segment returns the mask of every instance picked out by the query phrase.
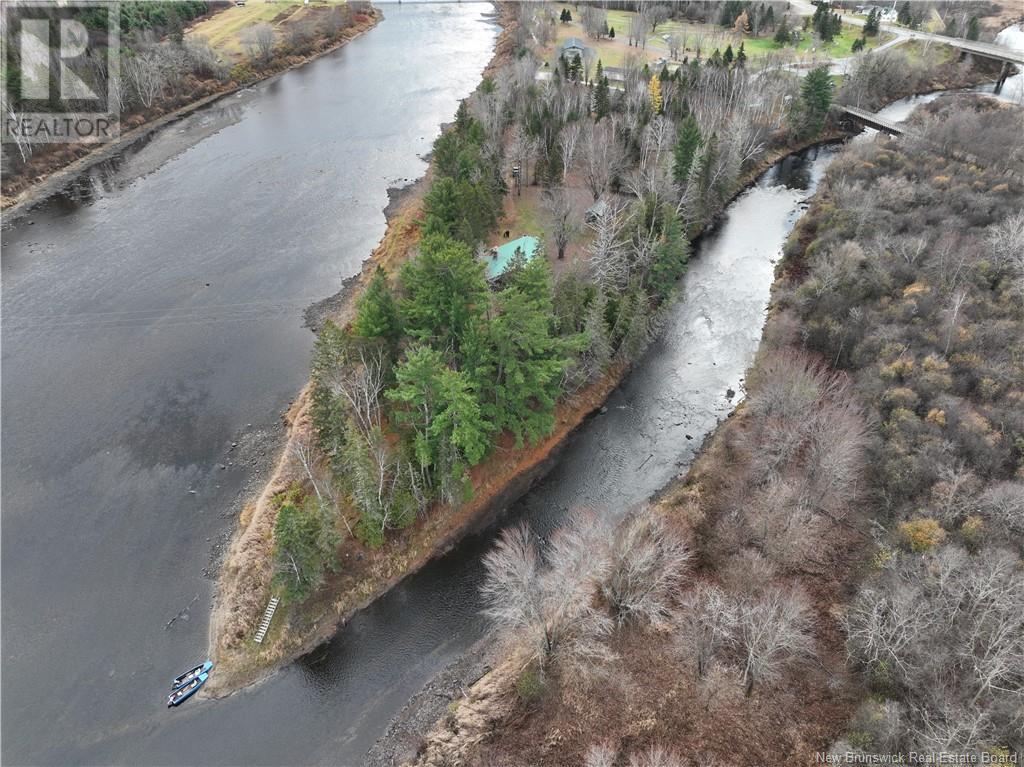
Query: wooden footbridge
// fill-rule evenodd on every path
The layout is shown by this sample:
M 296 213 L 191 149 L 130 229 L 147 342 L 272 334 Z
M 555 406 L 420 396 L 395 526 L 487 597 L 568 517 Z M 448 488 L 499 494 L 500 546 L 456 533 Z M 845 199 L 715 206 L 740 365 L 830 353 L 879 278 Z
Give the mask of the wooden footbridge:
M 836 108 L 850 117 L 867 126 L 892 135 L 902 135 L 905 131 L 898 123 L 871 112 L 854 107 L 842 105 L 836 105 Z

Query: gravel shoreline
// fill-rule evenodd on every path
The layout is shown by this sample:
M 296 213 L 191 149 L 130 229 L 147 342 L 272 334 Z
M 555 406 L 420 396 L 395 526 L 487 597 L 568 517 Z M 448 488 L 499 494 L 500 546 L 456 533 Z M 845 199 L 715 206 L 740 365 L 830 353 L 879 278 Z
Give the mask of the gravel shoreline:
M 389 722 L 387 730 L 368 751 L 363 763 L 364 767 L 397 767 L 414 759 L 426 736 L 448 712 L 451 702 L 467 695 L 470 687 L 491 670 L 493 666 L 495 647 L 492 637 L 488 636 L 480 640 L 462 656 L 450 664 L 422 687 Z

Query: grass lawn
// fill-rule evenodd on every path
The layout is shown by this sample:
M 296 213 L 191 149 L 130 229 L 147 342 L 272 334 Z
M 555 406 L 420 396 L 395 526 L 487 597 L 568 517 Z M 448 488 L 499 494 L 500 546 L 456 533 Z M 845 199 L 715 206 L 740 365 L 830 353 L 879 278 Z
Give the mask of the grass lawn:
M 301 0 L 270 2 L 262 0 L 249 0 L 245 6 L 231 6 L 198 23 L 186 32 L 189 37 L 204 37 L 220 57 L 225 60 L 239 61 L 244 55 L 242 37 L 246 30 L 260 23 L 268 23 L 274 26 L 304 7 Z M 329 4 L 319 0 L 318 5 Z
M 615 29 L 616 38 L 594 41 L 587 38 L 582 29 L 578 10 L 568 3 L 560 3 L 555 6 L 556 15 L 566 8 L 573 13 L 573 21 L 569 24 L 557 23 L 556 45 L 545 51 L 552 66 L 557 62 L 560 47 L 566 38 L 577 37 L 583 40 L 587 46 L 593 48 L 604 66 L 620 67 L 628 55 L 635 55 L 650 61 L 669 56 L 669 48 L 662 35 L 683 34 L 691 47 L 696 34 L 703 36 L 702 58 L 710 57 L 716 47 L 723 52 L 730 43 L 735 53 L 739 47 L 741 37 L 715 24 L 695 24 L 673 20 L 659 24 L 656 32 L 648 37 L 645 51 L 627 44 L 631 11 L 609 10 L 606 16 L 609 27 Z M 804 32 L 804 38 L 797 46 L 784 46 L 774 42 L 772 37 L 755 38 L 749 37 L 742 38 L 748 59 L 787 51 L 793 54 L 808 54 L 814 46 L 813 36 Z M 842 33 L 827 46 L 820 47 L 815 53 L 844 59 L 852 54 L 852 44 L 861 36 L 861 27 L 843 24 Z M 866 49 L 870 50 L 891 39 L 893 35 L 883 32 L 879 36 L 868 38 Z M 690 47 L 683 53 L 691 57 L 696 53 Z
M 927 54 L 929 63 L 936 65 L 946 63 L 958 55 L 957 50 L 950 46 L 931 42 L 916 40 L 912 40 L 905 43 L 900 47 L 912 61 L 922 61 Z
M 775 42 L 771 37 L 761 38 L 748 38 L 744 39 L 745 51 L 749 57 L 761 56 L 786 50 L 800 54 L 810 53 L 814 45 L 813 35 L 804 32 L 804 39 L 795 46 L 785 46 Z M 860 36 L 860 28 L 850 25 L 844 25 L 840 36 L 836 37 L 831 43 L 820 47 L 814 52 L 820 54 L 824 53 L 833 58 L 844 58 L 852 55 L 852 45 Z M 865 50 L 870 50 L 892 39 L 892 34 L 882 33 L 880 35 L 867 39 Z M 734 51 L 738 48 L 734 44 Z

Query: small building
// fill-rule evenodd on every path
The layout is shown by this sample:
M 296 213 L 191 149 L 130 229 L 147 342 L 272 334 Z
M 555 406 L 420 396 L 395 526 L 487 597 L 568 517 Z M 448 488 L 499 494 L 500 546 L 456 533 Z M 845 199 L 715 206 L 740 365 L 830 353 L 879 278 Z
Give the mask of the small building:
M 607 214 L 609 206 L 604 199 L 600 199 L 587 209 L 584 216 L 585 222 L 590 223 L 595 222 L 601 219 Z
M 539 239 L 533 236 L 523 236 L 491 249 L 489 255 L 486 259 L 486 278 L 491 282 L 501 277 L 508 268 L 513 259 L 518 253 L 527 261 L 532 260 L 539 247 Z
M 580 38 L 571 37 L 566 39 L 562 46 L 561 52 L 567 59 L 571 56 L 582 59 L 586 50 L 586 47 Z

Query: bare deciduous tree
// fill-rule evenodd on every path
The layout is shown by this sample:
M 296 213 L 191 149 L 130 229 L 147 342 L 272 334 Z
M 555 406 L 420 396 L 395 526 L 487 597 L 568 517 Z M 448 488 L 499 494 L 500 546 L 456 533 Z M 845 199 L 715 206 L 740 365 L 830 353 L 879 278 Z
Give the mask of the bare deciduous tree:
M 698 679 L 704 677 L 718 653 L 735 640 L 739 618 L 737 602 L 719 587 L 711 584 L 701 584 L 685 595 L 676 617 L 678 629 L 677 641 L 684 654 L 693 658 Z
M 617 751 L 611 743 L 592 744 L 587 750 L 584 760 L 584 767 L 614 767 L 615 759 L 617 755 Z
M 649 510 L 642 509 L 622 525 L 613 537 L 608 553 L 609 561 L 608 571 L 602 584 L 602 592 L 612 609 L 618 623 L 637 620 L 654 624 L 662 623 L 669 616 L 671 598 L 686 575 L 690 552 L 674 532 L 667 528 L 662 518 Z
M 267 63 L 271 59 L 275 40 L 275 32 L 272 26 L 265 23 L 261 23 L 246 31 L 243 37 L 243 43 L 249 56 L 262 63 Z
M 990 227 L 986 240 L 987 245 L 995 261 L 999 265 L 1009 269 L 1016 279 L 1018 290 L 1024 293 L 1024 209 L 1017 213 Z
M 559 259 L 563 259 L 566 248 L 577 229 L 571 204 L 565 190 L 559 187 L 545 190 L 544 197 L 545 206 L 552 222 L 552 236 L 555 242 Z
M 155 49 L 135 55 L 126 58 L 122 65 L 125 74 L 132 91 L 143 106 L 147 108 L 151 107 L 162 93 L 165 82 L 164 71 Z
M 737 642 L 743 656 L 743 681 L 745 694 L 749 696 L 756 682 L 775 680 L 783 665 L 792 658 L 813 655 L 813 640 L 811 632 L 811 612 L 803 592 L 773 587 L 757 598 L 741 600 L 738 609 Z
M 984 557 L 977 557 L 956 546 L 946 546 L 928 555 L 901 554 L 870 584 L 863 588 L 850 606 L 843 620 L 850 656 L 876 673 L 886 674 L 907 692 L 911 744 L 948 751 L 965 751 L 1012 737 L 1024 721 L 1024 575 L 1017 554 L 1003 549 L 989 549 Z
M 500 628 L 519 634 L 537 661 L 543 665 L 551 659 L 607 658 L 611 655 L 603 640 L 612 629 L 612 621 L 595 605 L 597 588 L 607 569 L 606 559 L 599 555 L 605 544 L 606 529 L 586 514 L 577 513 L 551 537 L 546 557 L 548 567 L 543 569 L 536 541 L 526 525 L 520 524 L 504 531 L 495 547 L 483 558 L 487 576 L 480 590 L 487 605 L 485 612 Z
M 562 158 L 563 178 L 564 180 L 574 163 L 576 151 L 580 137 L 582 133 L 582 129 L 579 122 L 574 121 L 565 125 L 559 133 L 558 140 Z
M 611 182 L 621 170 L 624 159 L 623 149 L 615 134 L 614 124 L 610 121 L 603 121 L 595 124 L 588 124 L 582 139 L 582 164 L 585 181 L 593 196 L 596 202 L 608 188 Z
M 625 207 L 622 203 L 610 202 L 603 215 L 588 223 L 594 234 L 594 239 L 587 247 L 590 257 L 590 265 L 596 280 L 603 286 L 623 287 L 629 280 L 630 268 L 628 242 L 625 237 L 626 219 Z
M 658 745 L 653 745 L 642 752 L 631 754 L 629 762 L 629 767 L 684 767 L 684 763 L 678 754 Z
M 524 181 L 528 179 L 530 163 L 537 158 L 537 141 L 524 130 L 518 122 L 511 129 L 507 152 L 508 160 L 513 167 L 518 165 Z
M 596 5 L 587 2 L 580 10 L 581 16 L 581 23 L 586 34 L 592 38 L 600 38 L 603 34 L 606 22 L 606 13 Z

